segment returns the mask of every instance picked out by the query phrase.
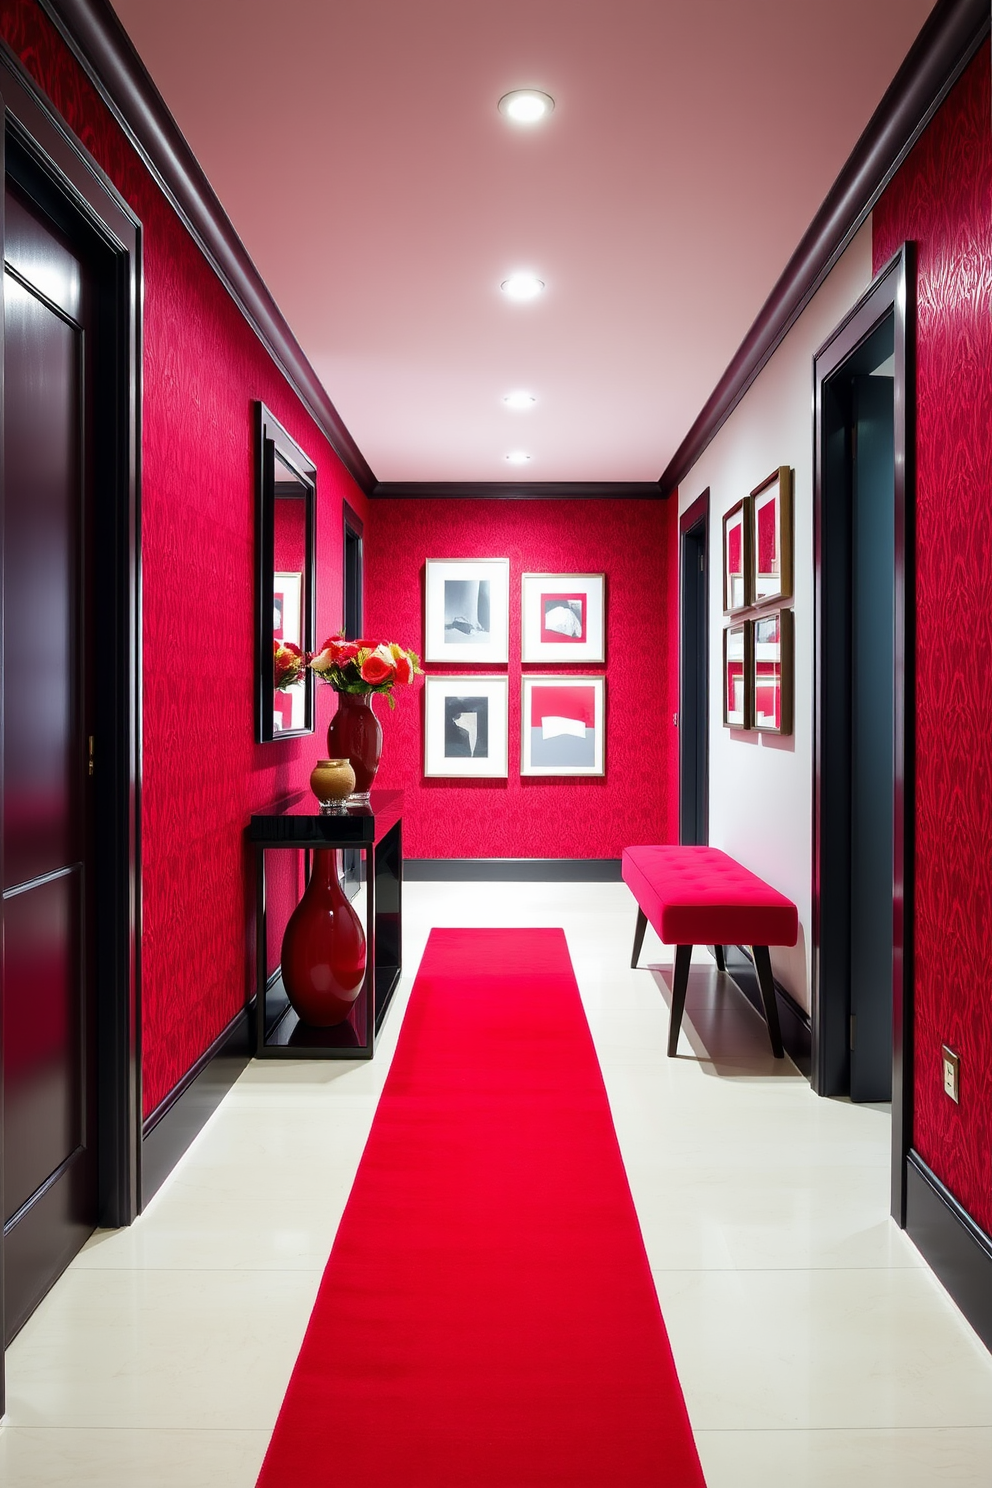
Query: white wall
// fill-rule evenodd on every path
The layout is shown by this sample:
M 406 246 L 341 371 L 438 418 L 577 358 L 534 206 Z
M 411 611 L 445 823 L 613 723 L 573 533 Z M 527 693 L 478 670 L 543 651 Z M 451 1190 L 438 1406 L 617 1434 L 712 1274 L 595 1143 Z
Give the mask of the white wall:
M 680 513 L 709 488 L 709 688 L 709 839 L 798 903 L 801 937 L 795 949 L 771 949 L 775 976 L 802 1006 L 809 1009 L 812 846 L 812 674 L 813 568 L 812 545 L 812 356 L 868 286 L 871 278 L 871 225 L 869 219 L 726 423 L 679 487 Z M 794 469 L 795 730 L 791 738 L 729 730 L 722 726 L 722 631 L 727 620 L 722 611 L 722 516 L 781 464 Z

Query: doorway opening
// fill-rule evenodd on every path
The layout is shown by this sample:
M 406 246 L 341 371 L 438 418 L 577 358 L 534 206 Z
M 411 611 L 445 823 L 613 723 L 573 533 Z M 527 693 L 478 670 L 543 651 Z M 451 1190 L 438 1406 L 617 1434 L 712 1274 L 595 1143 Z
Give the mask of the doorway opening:
M 708 487 L 680 517 L 680 627 L 679 790 L 680 844 L 703 845 L 708 843 L 708 561 L 708 535 L 709 491 Z
M 361 638 L 363 629 L 364 571 L 363 523 L 348 503 L 343 502 L 343 599 L 344 635 L 349 639 Z M 362 856 L 357 849 L 345 849 L 342 854 L 342 883 L 349 898 L 354 898 L 360 889 Z
M 876 278 L 868 292 L 814 358 L 815 420 L 814 499 L 814 649 L 813 1088 L 823 1095 L 848 1095 L 856 1101 L 893 1103 L 893 1214 L 902 1222 L 911 1089 L 909 1030 L 911 930 L 910 857 L 912 798 L 907 720 L 911 715 L 911 639 L 906 612 L 912 548 L 911 331 L 908 289 L 910 250 L 906 246 Z

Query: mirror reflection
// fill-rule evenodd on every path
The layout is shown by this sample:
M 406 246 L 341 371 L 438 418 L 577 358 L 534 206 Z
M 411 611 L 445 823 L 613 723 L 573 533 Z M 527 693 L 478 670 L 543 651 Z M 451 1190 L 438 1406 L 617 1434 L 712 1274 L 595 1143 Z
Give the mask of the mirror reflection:
M 313 679 L 305 667 L 306 654 L 313 651 L 315 467 L 263 405 L 258 405 L 258 468 L 257 737 L 261 743 L 314 731 Z

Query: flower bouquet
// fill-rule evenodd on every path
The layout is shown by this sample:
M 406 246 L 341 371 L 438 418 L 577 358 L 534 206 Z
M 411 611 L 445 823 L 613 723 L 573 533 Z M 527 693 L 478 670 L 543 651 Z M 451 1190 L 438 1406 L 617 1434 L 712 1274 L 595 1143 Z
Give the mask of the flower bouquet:
M 275 640 L 273 658 L 273 685 L 275 690 L 284 691 L 303 680 L 306 668 L 307 660 L 302 650 L 293 643 Z
M 326 641 L 319 652 L 308 661 L 314 674 L 338 693 L 338 708 L 328 727 L 328 758 L 348 758 L 355 773 L 356 788 L 349 800 L 351 805 L 368 805 L 370 789 L 378 767 L 382 743 L 382 729 L 372 707 L 373 694 L 386 694 L 391 709 L 395 706 L 393 691 L 394 687 L 411 684 L 421 670 L 417 654 L 390 642 L 373 642 L 362 639 L 350 641 L 339 634 Z
M 415 676 L 422 673 L 417 654 L 394 643 L 360 640 L 347 640 L 340 634 L 327 640 L 308 663 L 317 677 L 339 693 L 355 695 L 385 694 L 391 708 L 395 707 L 393 687 L 411 684 Z

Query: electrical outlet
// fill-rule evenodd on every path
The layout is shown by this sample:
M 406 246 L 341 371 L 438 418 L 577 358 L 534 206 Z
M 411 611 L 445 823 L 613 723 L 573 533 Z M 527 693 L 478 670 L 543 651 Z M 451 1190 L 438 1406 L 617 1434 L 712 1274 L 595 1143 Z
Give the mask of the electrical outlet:
M 943 1077 L 943 1086 L 945 1094 L 956 1103 L 959 1103 L 960 1081 L 960 1066 L 959 1055 L 953 1051 L 947 1046 L 943 1044 L 942 1049 Z

